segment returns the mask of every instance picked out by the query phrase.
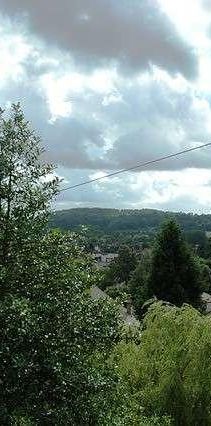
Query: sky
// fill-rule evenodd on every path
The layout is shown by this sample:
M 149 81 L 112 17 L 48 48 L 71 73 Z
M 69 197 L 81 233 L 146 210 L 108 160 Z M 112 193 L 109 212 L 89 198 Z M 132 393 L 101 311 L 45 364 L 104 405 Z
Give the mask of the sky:
M 211 141 L 211 0 L 99 0 L 0 0 L 0 106 L 7 109 L 14 102 L 20 101 L 26 116 L 42 139 L 46 160 L 54 163 L 63 188 L 150 160 Z M 77 207 L 147 208 L 198 213 L 211 213 L 211 147 L 174 158 L 138 170 L 61 193 L 56 200 L 56 209 Z

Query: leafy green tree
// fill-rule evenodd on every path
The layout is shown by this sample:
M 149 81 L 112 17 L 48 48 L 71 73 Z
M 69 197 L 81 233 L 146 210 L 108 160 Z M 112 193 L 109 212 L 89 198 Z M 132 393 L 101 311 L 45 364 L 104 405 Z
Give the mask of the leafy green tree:
M 93 268 L 80 247 L 85 245 L 76 235 L 62 234 L 57 231 L 48 234 L 46 228 L 51 198 L 57 191 L 57 179 L 48 179 L 53 170 L 51 166 L 45 165 L 41 157 L 42 151 L 37 137 L 25 120 L 19 105 L 14 105 L 9 117 L 5 118 L 2 112 L 0 127 L 1 170 L 0 181 L 0 218 L 1 224 L 0 247 L 0 286 L 1 290 L 0 307 L 0 423 L 4 425 L 33 425 L 56 424 L 62 425 L 97 424 L 100 417 L 105 414 L 106 406 L 110 407 L 112 390 L 115 389 L 115 374 L 105 367 L 105 360 L 110 349 L 118 337 L 119 329 L 119 318 L 115 305 L 110 301 L 95 301 L 90 298 L 89 289 L 94 282 Z
M 119 248 L 118 257 L 116 261 L 116 278 L 119 283 L 123 282 L 127 283 L 133 270 L 134 270 L 137 264 L 137 260 L 134 251 L 132 250 L 127 246 L 123 246 Z
M 76 235 L 61 235 L 57 232 L 44 237 L 39 247 L 31 253 L 27 261 L 27 256 L 18 277 L 19 283 L 24 282 L 19 295 L 9 294 L 0 304 L 1 349 L 0 354 L 0 395 L 1 417 L 5 424 L 10 424 L 11 416 L 27 414 L 39 424 L 43 424 L 46 418 L 54 424 L 81 424 L 96 420 L 100 410 L 100 404 L 106 397 L 107 388 L 111 391 L 112 381 L 104 366 L 104 361 L 111 346 L 116 340 L 118 333 L 118 316 L 116 308 L 110 301 L 94 301 L 90 299 L 88 289 L 92 283 L 91 276 L 93 276 L 90 266 L 75 243 Z M 32 262 L 33 266 L 31 272 L 28 262 Z
M 123 245 L 125 246 L 121 246 L 118 252 L 118 256 L 112 263 L 108 269 L 106 270 L 100 286 L 102 289 L 106 289 L 107 287 L 112 286 L 116 284 L 127 284 L 130 278 L 132 272 L 136 268 L 137 262 L 136 256 L 133 250 L 128 247 L 129 246 Z
M 49 213 L 50 203 L 58 188 L 58 179 L 53 177 L 51 178 L 53 171 L 52 165 L 46 164 L 41 159 L 43 151 L 40 145 L 40 140 L 32 129 L 29 123 L 25 120 L 19 104 L 12 106 L 9 116 L 1 110 L 0 115 L 0 227 L 1 231 L 0 236 L 0 290 L 2 295 L 14 289 L 15 282 L 13 270 L 14 265 L 18 262 L 17 258 L 21 256 L 22 250 L 26 250 L 33 243 L 35 245 L 42 235 Z
M 149 280 L 149 291 L 159 299 L 167 301 L 181 307 L 182 303 L 189 303 L 194 306 L 200 306 L 201 283 L 200 270 L 199 266 L 191 250 L 186 243 L 179 227 L 173 219 L 164 224 L 160 232 L 157 237 L 154 247 L 152 257 L 152 265 Z
M 137 267 L 133 273 L 130 280 L 128 284 L 128 290 L 131 294 L 133 305 L 135 309 L 136 315 L 140 318 L 142 315 L 142 307 L 145 302 L 153 296 L 153 295 L 150 291 L 148 283 L 150 274 L 151 266 L 151 256 L 149 253 L 145 253 L 142 258 Z

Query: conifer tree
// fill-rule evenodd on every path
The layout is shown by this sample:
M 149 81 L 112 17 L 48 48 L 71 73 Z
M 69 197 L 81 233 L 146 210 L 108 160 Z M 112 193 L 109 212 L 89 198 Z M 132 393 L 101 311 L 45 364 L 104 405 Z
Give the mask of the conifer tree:
M 156 240 L 153 251 L 151 271 L 149 279 L 149 289 L 158 299 L 167 301 L 181 307 L 182 303 L 188 303 L 194 306 L 200 306 L 200 300 L 201 289 L 200 280 L 200 268 L 191 250 L 187 244 L 177 223 L 172 219 L 164 224 Z

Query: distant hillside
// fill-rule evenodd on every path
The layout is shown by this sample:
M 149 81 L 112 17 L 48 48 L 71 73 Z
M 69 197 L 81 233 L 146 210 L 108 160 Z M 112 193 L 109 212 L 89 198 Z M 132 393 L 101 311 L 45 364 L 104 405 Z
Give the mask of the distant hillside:
M 90 226 L 96 230 L 102 231 L 108 233 L 123 231 L 141 231 L 146 232 L 156 230 L 164 220 L 174 216 L 184 231 L 200 230 L 203 231 L 211 231 L 211 215 L 204 215 L 165 212 L 151 209 L 135 210 L 102 209 L 98 208 L 77 208 L 75 209 L 64 210 L 55 212 L 50 221 L 50 226 L 68 230 L 76 229 L 82 225 Z

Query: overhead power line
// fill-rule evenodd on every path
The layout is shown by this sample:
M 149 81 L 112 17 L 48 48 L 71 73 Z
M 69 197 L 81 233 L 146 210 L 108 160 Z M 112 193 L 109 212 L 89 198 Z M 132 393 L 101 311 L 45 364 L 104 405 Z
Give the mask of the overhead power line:
M 139 168 L 145 167 L 149 165 L 157 163 L 171 158 L 177 157 L 190 152 L 201 149 L 206 147 L 211 146 L 211 143 L 207 143 L 202 145 L 191 148 L 188 148 L 178 152 L 164 156 L 148 161 L 140 163 L 139 163 L 134 166 L 110 173 L 103 176 L 97 177 L 93 179 L 88 180 L 62 189 L 58 192 L 62 192 L 73 189 L 99 181 L 103 179 L 112 177 L 129 171 L 135 170 Z

